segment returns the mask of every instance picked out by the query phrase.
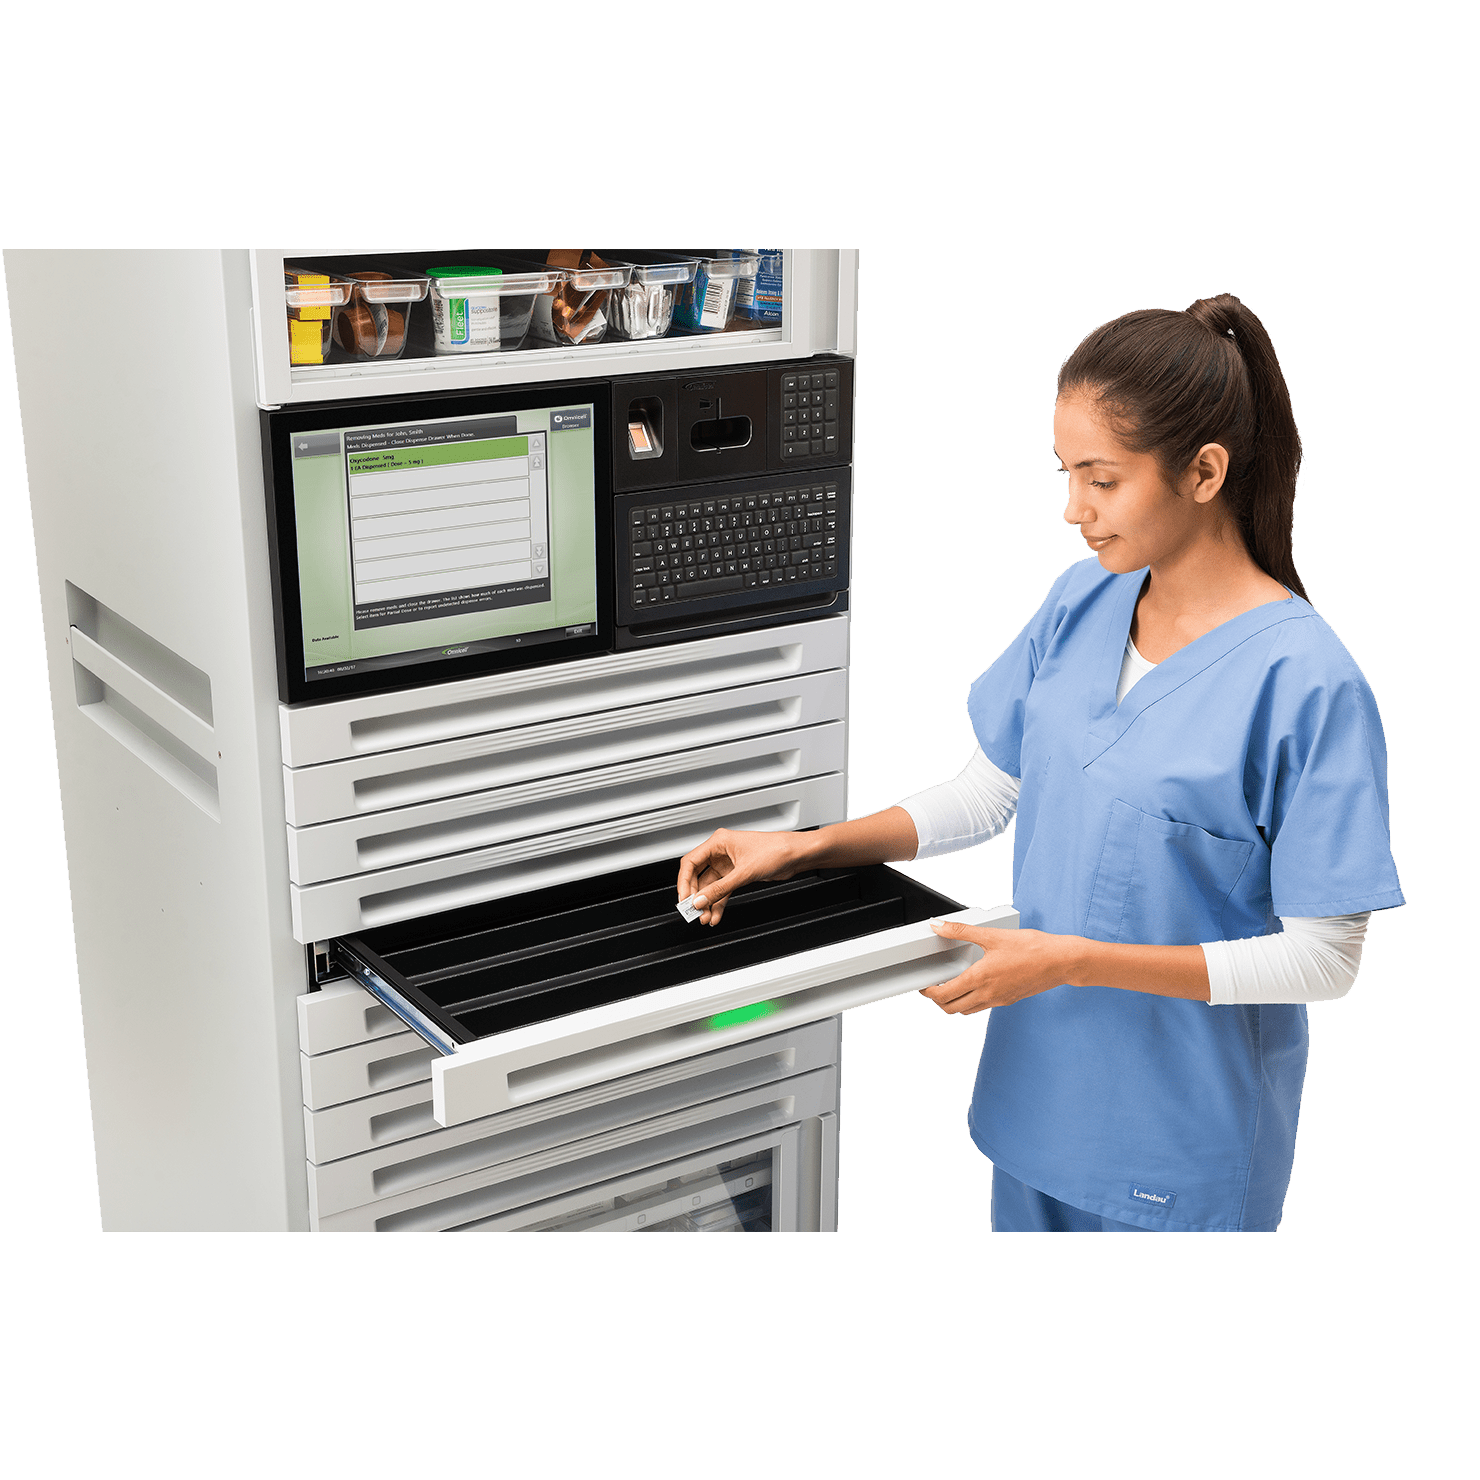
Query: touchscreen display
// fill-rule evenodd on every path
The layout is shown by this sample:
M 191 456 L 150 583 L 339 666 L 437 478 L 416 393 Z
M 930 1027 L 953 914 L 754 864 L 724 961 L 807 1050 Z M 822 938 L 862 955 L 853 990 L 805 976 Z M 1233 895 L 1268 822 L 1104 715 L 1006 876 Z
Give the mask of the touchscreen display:
M 292 437 L 291 458 L 305 678 L 309 682 L 358 673 L 594 634 L 597 614 L 594 406 L 587 404 L 299 433 Z

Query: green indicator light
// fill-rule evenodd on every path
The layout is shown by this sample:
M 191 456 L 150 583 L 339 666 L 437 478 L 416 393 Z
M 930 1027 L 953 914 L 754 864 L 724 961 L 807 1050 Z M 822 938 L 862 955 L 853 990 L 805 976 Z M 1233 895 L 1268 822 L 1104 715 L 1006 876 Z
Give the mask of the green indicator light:
M 750 1021 L 769 1015 L 777 1010 L 779 1003 L 764 1001 L 719 1013 L 709 1017 L 707 1026 L 711 1030 L 719 1030 L 733 1025 Z

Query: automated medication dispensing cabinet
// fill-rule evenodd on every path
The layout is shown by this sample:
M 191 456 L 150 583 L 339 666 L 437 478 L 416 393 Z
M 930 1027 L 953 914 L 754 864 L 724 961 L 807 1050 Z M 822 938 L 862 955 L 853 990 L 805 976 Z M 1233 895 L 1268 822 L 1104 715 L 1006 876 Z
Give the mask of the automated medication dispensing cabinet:
M 779 1231 L 836 1227 L 839 1024 L 842 1009 L 946 979 L 973 954 L 930 933 L 932 915 L 1013 924 L 1011 911 L 965 910 L 885 867 L 807 876 L 739 895 L 717 931 L 685 925 L 673 908 L 675 860 L 718 827 L 807 828 L 845 816 L 855 252 L 536 252 L 345 256 L 276 252 L 10 253 L 6 262 L 49 658 L 104 1226 L 123 1229 Z M 83 280 L 96 301 L 172 304 L 170 320 L 78 349 L 54 332 L 58 286 Z

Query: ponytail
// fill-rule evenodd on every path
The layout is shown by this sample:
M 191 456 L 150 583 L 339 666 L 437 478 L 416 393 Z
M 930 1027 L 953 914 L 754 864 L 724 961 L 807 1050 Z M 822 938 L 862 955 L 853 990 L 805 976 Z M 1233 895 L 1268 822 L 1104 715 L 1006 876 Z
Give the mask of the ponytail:
M 1292 559 L 1293 506 L 1302 450 L 1287 387 L 1271 342 L 1260 320 L 1233 295 L 1225 294 L 1195 302 L 1183 313 L 1154 309 L 1129 313 L 1093 331 L 1061 367 L 1057 391 L 1088 390 L 1130 450 L 1154 454 L 1170 482 L 1181 475 L 1202 445 L 1218 442 L 1229 453 L 1229 466 L 1222 493 L 1251 557 L 1262 570 L 1303 598 L 1307 596 Z

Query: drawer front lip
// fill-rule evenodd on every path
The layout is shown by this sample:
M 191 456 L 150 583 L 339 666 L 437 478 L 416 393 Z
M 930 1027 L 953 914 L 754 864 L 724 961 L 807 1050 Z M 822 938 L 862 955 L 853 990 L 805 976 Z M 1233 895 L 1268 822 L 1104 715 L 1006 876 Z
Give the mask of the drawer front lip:
M 529 834 L 531 821 L 521 813 L 500 824 L 498 814 L 541 804 L 538 832 L 562 831 L 640 812 L 705 800 L 716 794 L 842 771 L 845 760 L 845 726 L 840 722 L 799 731 L 790 731 L 669 754 L 488 791 L 302 828 L 288 827 L 290 878 L 294 884 L 308 885 L 506 842 Z M 751 762 L 751 775 L 715 780 L 715 768 L 737 768 Z M 433 829 L 423 840 L 397 842 L 397 836 L 413 829 Z M 688 780 L 685 773 L 706 773 Z

